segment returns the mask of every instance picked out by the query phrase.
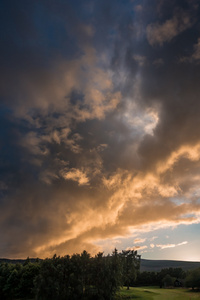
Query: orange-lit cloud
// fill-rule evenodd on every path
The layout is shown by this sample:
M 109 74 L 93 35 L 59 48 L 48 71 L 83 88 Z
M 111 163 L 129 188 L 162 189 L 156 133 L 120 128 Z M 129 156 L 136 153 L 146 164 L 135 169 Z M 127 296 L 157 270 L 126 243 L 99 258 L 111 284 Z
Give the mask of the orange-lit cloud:
M 67 180 L 70 180 L 77 181 L 79 185 L 85 185 L 89 184 L 89 180 L 84 172 L 81 171 L 77 169 L 71 169 L 70 171 L 62 174 L 63 178 Z
M 145 242 L 146 240 L 146 238 L 140 239 L 142 238 L 137 238 L 134 240 L 134 244 L 140 244 Z
M 136 250 L 140 250 L 140 251 L 148 248 L 147 247 L 146 245 L 142 246 L 135 246 L 134 249 Z
M 200 126 L 199 49 L 199 7 L 192 1 L 184 1 L 184 5 L 178 1 L 143 3 L 100 1 L 93 3 L 78 0 L 78 5 L 61 0 L 41 3 L 41 9 L 33 2 L 21 1 L 12 9 L 5 3 L 4 37 L 1 52 L 0 89 L 2 130 L 0 136 L 1 169 L 0 174 L 0 228 L 1 240 L 0 257 L 50 256 L 56 253 L 61 255 L 88 250 L 93 254 L 97 251 L 112 251 L 113 247 L 128 248 L 134 246 L 139 250 L 154 251 L 168 247 L 187 246 L 186 242 L 174 243 L 169 236 L 167 243 L 160 241 L 159 230 L 199 224 L 200 220 L 200 137 L 199 130 Z

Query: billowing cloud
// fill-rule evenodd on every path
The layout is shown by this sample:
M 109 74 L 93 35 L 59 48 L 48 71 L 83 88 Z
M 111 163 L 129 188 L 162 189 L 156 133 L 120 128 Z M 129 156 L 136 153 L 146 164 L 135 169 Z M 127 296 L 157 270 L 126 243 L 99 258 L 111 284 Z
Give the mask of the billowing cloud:
M 85 185 L 89 184 L 89 180 L 87 176 L 83 171 L 76 169 L 70 169 L 70 171 L 69 172 L 65 171 L 67 172 L 62 171 L 62 175 L 64 179 L 69 180 L 77 181 L 79 185 Z
M 156 230 L 200 223 L 199 181 L 200 177 L 200 137 L 198 129 L 200 125 L 199 82 L 199 57 L 199 9 L 195 1 L 152 1 L 151 5 L 146 1 L 127 2 L 119 1 L 56 1 L 36 3 L 23 0 L 10 6 L 7 1 L 3 1 L 1 14 L 2 26 L 1 68 L 0 73 L 1 120 L 0 147 L 1 166 L 0 179 L 0 229 L 1 239 L 0 256 L 15 257 L 37 256 L 41 257 L 50 256 L 56 252 L 60 254 L 79 252 L 85 249 L 93 253 L 97 251 L 110 251 L 113 247 L 127 248 L 134 245 L 142 250 L 164 249 L 165 244 L 152 242 L 158 237 Z M 168 239 L 169 244 L 172 248 L 186 243 L 175 244 Z M 144 237 L 150 231 L 153 238 Z M 190 57 L 187 61 L 180 61 L 184 57 Z M 150 247 L 141 244 L 151 242 Z
M 152 46 L 157 45 L 162 46 L 164 42 L 168 42 L 170 41 L 179 34 L 188 28 L 192 26 L 192 22 L 191 18 L 189 14 L 183 11 L 179 11 L 174 14 L 172 18 L 167 20 L 162 24 L 156 23 L 149 24 L 147 27 L 147 37 L 148 41 Z

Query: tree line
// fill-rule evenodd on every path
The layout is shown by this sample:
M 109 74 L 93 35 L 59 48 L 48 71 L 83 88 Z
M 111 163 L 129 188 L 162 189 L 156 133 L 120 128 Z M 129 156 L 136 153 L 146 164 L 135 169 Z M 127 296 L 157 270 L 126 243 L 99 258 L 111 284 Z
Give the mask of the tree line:
M 54 255 L 53 257 L 42 260 L 37 259 L 33 262 L 28 258 L 23 264 L 19 263 L 0 263 L 0 300 L 7 300 L 22 299 L 51 300 L 110 300 L 115 299 L 116 292 L 123 286 L 144 286 L 177 287 L 182 286 L 194 288 L 200 288 L 200 268 L 189 271 L 185 271 L 181 268 L 167 268 L 163 269 L 159 272 L 140 272 L 140 257 L 135 250 L 128 250 L 119 252 L 115 249 L 111 255 L 104 256 L 100 251 L 94 258 L 88 252 L 84 251 L 80 254 L 67 255 L 63 257 Z
M 43 260 L 37 260 L 31 263 L 28 258 L 23 265 L 18 263 L 17 264 L 5 263 L 0 264 L 0 299 L 5 300 L 19 299 L 56 300 L 88 300 L 110 300 L 114 299 L 116 293 L 122 285 L 129 287 L 136 278 L 140 267 L 140 255 L 137 254 L 137 251 L 131 250 L 119 252 L 115 249 L 111 255 L 104 256 L 103 253 L 99 253 L 93 258 L 88 252 L 84 251 L 80 254 L 67 255 L 63 257 L 54 255 L 53 258 L 47 258 Z
M 165 268 L 158 272 L 149 272 L 145 271 L 143 272 L 139 272 L 137 277 L 135 281 L 133 283 L 132 281 L 132 286 L 158 286 L 166 288 L 169 287 L 186 287 L 194 289 L 200 289 L 200 268 L 198 268 L 191 270 L 186 271 L 181 268 Z

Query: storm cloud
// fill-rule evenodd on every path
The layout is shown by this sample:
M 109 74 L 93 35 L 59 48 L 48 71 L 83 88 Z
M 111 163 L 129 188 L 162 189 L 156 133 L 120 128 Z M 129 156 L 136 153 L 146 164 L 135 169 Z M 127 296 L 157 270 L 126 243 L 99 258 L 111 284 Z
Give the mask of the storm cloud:
M 93 1 L 21 1 L 3 1 L 1 7 L 1 52 L 0 87 L 1 111 L 0 154 L 1 160 L 0 183 L 0 256 L 18 258 L 29 256 L 40 257 L 77 252 L 85 249 L 93 253 L 104 248 L 97 241 L 109 240 L 112 246 L 116 238 L 129 237 L 137 232 L 152 231 L 159 228 L 200 223 L 199 181 L 200 177 L 200 88 L 199 84 L 200 58 L 199 6 L 196 0 L 172 1 Z M 163 243 L 156 246 L 163 249 Z

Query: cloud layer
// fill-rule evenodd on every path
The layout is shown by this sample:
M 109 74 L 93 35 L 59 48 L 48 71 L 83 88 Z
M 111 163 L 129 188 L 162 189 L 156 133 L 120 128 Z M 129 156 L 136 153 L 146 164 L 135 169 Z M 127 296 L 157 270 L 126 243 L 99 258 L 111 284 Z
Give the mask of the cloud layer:
M 101 249 L 98 240 L 109 240 L 132 235 L 136 232 L 186 224 L 195 224 L 200 222 L 199 182 L 200 176 L 200 135 L 198 129 L 200 125 L 199 50 L 199 7 L 197 1 L 152 1 L 150 6 L 148 1 L 100 1 L 43 1 L 39 3 L 23 1 L 12 3 L 3 0 L 1 15 L 1 33 L 2 37 L 1 62 L 1 129 L 0 138 L 1 169 L 0 176 L 0 231 L 1 237 L 0 256 L 13 257 L 37 256 L 42 257 L 81 251 L 85 249 L 93 253 Z M 162 249 L 183 244 L 156 244 Z M 138 247 L 145 250 L 142 239 L 135 241 Z

